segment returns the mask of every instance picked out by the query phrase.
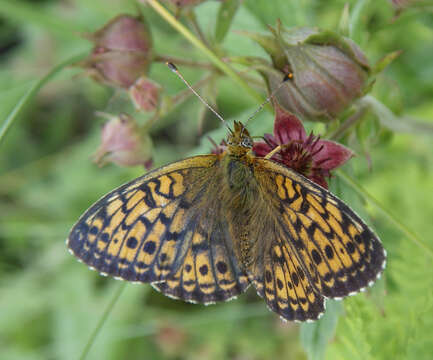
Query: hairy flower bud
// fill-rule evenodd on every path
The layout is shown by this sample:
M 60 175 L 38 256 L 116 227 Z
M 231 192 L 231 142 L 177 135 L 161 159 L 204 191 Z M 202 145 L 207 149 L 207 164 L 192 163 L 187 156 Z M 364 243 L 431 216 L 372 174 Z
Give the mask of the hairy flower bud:
M 151 156 L 152 146 L 152 142 L 147 132 L 142 131 L 139 127 L 134 118 L 123 113 L 118 116 L 112 116 L 108 115 L 109 121 L 103 126 L 101 134 L 101 144 L 94 156 L 95 162 L 102 166 L 108 162 L 111 162 L 121 166 L 129 166 L 144 165 L 148 170 L 152 165 L 152 160 Z
M 247 34 L 259 43 L 271 57 L 274 68 L 264 67 L 261 71 L 271 91 L 277 88 L 285 75 L 290 75 L 290 81 L 286 81 L 281 90 L 276 93 L 275 97 L 283 108 L 303 118 L 314 121 L 329 121 L 334 118 L 342 111 L 356 98 L 362 95 L 366 88 L 370 69 L 366 58 L 357 45 L 351 40 L 329 31 L 320 31 L 316 29 L 306 28 L 287 29 L 279 26 L 270 37 L 253 34 Z
M 154 111 L 158 107 L 161 89 L 160 85 L 145 77 L 141 77 L 130 87 L 129 92 L 130 97 L 134 104 L 137 110 L 148 112 Z
M 99 30 L 94 33 L 86 36 L 95 44 L 93 50 L 89 57 L 79 64 L 86 69 L 88 74 L 97 81 L 113 86 L 123 88 L 128 88 L 133 85 L 139 77 L 148 73 L 149 67 L 153 57 L 152 49 L 153 51 L 151 34 L 147 26 L 142 17 L 135 17 L 128 15 L 119 15 Z

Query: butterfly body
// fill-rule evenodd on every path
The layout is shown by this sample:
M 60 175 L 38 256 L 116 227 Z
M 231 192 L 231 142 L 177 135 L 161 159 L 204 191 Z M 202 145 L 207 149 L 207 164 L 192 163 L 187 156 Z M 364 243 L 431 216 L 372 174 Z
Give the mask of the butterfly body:
M 378 238 L 347 205 L 326 190 L 285 166 L 270 160 L 255 157 L 251 150 L 252 140 L 244 126 L 235 122 L 235 127 L 227 139 L 227 151 L 219 155 L 201 155 L 176 162 L 155 170 L 118 188 L 101 199 L 85 213 L 71 231 L 68 241 L 71 252 L 85 263 L 103 273 L 126 280 L 151 283 L 158 290 L 169 296 L 193 302 L 208 303 L 230 299 L 242 293 L 251 283 L 271 309 L 285 319 L 303 321 L 317 318 L 324 312 L 324 297 L 339 298 L 361 290 L 374 281 L 381 273 L 385 263 L 385 252 Z

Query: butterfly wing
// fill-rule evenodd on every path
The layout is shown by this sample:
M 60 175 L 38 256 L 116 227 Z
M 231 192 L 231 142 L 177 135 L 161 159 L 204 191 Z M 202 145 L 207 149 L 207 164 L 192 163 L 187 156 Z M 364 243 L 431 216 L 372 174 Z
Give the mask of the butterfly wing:
M 299 320 L 316 319 L 323 311 L 323 297 L 340 298 L 355 293 L 372 284 L 381 273 L 385 265 L 386 254 L 379 239 L 359 217 L 346 205 L 328 191 L 288 168 L 272 161 L 263 159 L 255 159 L 254 174 L 263 195 L 263 200 L 276 216 L 271 218 L 264 218 L 264 227 L 273 229 L 261 249 L 256 251 L 258 258 L 263 252 L 263 260 L 257 260 L 253 276 L 258 293 L 263 296 L 270 307 L 284 318 Z
M 191 158 L 176 162 L 151 172 L 122 186 L 108 194 L 88 209 L 71 231 L 67 242 L 71 252 L 86 264 L 104 274 L 130 281 L 161 283 L 158 287 L 164 293 L 187 300 L 202 302 L 210 302 L 230 298 L 242 292 L 249 284 L 245 275 L 240 269 L 232 253 L 231 240 L 224 227 L 224 217 L 218 202 L 219 161 L 216 155 L 206 155 Z M 210 219 L 223 219 L 218 222 Z
M 228 231 L 229 227 L 224 218 L 213 205 L 203 209 L 196 223 L 191 226 L 193 242 L 184 259 L 184 265 L 175 273 L 170 276 L 166 281 L 152 284 L 154 288 L 171 297 L 192 302 L 209 303 L 230 299 L 244 291 L 249 285 L 249 281 L 245 273 L 240 269 L 233 250 L 233 242 Z

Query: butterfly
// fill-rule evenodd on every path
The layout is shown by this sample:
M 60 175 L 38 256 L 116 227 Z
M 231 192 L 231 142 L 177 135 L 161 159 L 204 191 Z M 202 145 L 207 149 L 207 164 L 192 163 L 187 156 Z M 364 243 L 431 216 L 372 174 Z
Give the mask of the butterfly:
M 67 242 L 71 252 L 83 262 L 103 274 L 130 281 L 148 283 L 167 296 L 191 302 L 207 304 L 234 298 L 252 285 L 271 310 L 287 320 L 305 321 L 318 319 L 324 311 L 325 298 L 341 298 L 363 290 L 377 279 L 385 267 L 386 253 L 379 239 L 365 223 L 344 203 L 330 192 L 284 165 L 265 158 L 256 157 L 252 152 L 253 141 L 243 123 L 235 122 L 226 139 L 227 150 L 221 154 L 199 155 L 175 162 L 152 171 L 110 192 L 87 210 L 72 229 Z

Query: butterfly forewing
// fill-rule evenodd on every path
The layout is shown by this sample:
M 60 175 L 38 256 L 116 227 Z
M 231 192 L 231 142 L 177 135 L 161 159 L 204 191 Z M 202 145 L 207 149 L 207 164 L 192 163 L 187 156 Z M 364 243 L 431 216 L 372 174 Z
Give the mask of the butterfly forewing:
M 321 304 L 322 297 L 340 298 L 359 291 L 374 282 L 385 266 L 385 252 L 378 238 L 360 218 L 346 205 L 328 191 L 289 169 L 270 160 L 256 159 L 255 175 L 262 192 L 266 194 L 263 200 L 273 205 L 276 216 L 275 229 L 267 239 L 269 245 L 264 248 L 267 253 L 263 255 L 263 267 L 256 267 L 255 284 L 259 292 L 273 309 L 285 317 L 288 312 L 285 308 L 285 304 L 291 303 L 296 319 L 301 320 L 317 318 L 323 308 Z
M 246 277 L 240 269 L 233 254 L 231 239 L 227 238 L 224 223 L 210 220 L 223 218 L 219 206 L 211 207 L 209 194 L 215 191 L 215 174 L 218 164 L 216 155 L 196 157 L 177 162 L 150 173 L 118 188 L 101 199 L 86 212 L 72 230 L 68 240 L 71 251 L 85 263 L 102 273 L 132 281 L 160 283 L 156 287 L 168 295 L 196 302 L 212 302 L 226 299 L 235 296 L 244 290 L 248 284 Z

